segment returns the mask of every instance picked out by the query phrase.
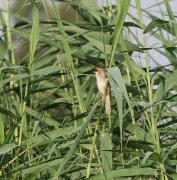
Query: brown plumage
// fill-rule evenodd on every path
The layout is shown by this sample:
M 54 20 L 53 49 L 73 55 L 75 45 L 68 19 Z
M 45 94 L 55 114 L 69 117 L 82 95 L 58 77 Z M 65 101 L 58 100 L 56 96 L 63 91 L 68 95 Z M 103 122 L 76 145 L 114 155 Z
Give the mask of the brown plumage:
M 99 90 L 103 96 L 103 101 L 105 108 L 106 114 L 110 114 L 111 112 L 111 105 L 110 101 L 111 97 L 111 91 L 109 83 L 107 78 L 105 69 L 101 68 L 96 68 L 95 75 L 96 73 L 97 86 Z

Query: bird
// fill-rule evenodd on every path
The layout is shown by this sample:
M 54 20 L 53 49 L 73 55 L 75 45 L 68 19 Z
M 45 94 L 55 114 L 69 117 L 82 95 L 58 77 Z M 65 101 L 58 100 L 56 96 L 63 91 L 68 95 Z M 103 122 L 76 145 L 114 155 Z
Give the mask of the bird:
M 103 102 L 105 109 L 106 114 L 110 114 L 111 112 L 111 87 L 110 87 L 108 79 L 106 74 L 106 70 L 104 68 L 96 67 L 96 71 L 95 72 L 97 84 L 98 89 L 102 95 L 103 97 Z

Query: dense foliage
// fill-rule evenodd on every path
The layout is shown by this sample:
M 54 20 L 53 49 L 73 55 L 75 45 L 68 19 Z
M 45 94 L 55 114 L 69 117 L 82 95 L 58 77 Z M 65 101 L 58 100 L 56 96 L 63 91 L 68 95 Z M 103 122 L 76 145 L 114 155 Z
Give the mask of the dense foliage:
M 0 136 L 0 178 L 7 179 L 29 178 L 42 179 L 58 178 L 65 179 L 116 179 L 177 179 L 177 124 L 177 69 L 177 53 L 176 49 L 177 37 L 177 25 L 174 13 L 171 9 L 169 1 L 165 0 L 161 3 L 153 5 L 158 7 L 165 6 L 166 13 L 161 12 L 164 19 L 154 16 L 150 11 L 141 8 L 140 0 L 135 1 L 136 16 L 130 12 L 130 0 L 118 0 L 116 6 L 109 5 L 99 9 L 90 1 L 74 1 L 73 8 L 77 11 L 78 19 L 73 22 L 62 21 L 54 3 L 52 10 L 56 18 L 40 18 L 38 2 L 31 2 L 32 12 L 32 19 L 17 15 L 18 11 L 10 11 L 10 7 L 1 10 L 0 18 L 3 34 L 0 40 Z M 107 75 L 112 92 L 111 103 L 112 113 L 107 115 L 102 101 L 104 98 L 98 91 L 94 72 L 96 67 L 107 69 Z M 153 50 L 169 60 L 169 65 L 165 66 L 158 64 L 152 54 Z M 152 36 L 159 45 L 149 46 L 147 38 Z M 46 4 L 41 0 L 40 8 L 44 8 L 44 14 L 48 14 Z M 11 16 L 19 20 L 13 28 L 10 22 Z M 151 21 L 148 25 L 142 20 L 145 15 Z M 138 65 L 136 58 L 145 62 Z M 137 33 L 141 33 L 141 38 Z

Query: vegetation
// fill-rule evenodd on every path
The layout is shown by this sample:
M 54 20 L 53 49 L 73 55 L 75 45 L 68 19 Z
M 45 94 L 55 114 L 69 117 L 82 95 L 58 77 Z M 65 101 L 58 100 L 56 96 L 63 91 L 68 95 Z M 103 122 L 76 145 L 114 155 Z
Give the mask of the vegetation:
M 73 1 L 73 8 L 77 11 L 78 19 L 73 22 L 62 21 L 54 1 L 51 7 L 55 18 L 50 18 L 47 6 L 44 0 L 26 2 L 16 11 L 10 8 L 10 1 L 6 1 L 8 6 L 0 11 L 0 21 L 3 34 L 0 40 L 0 134 L 0 179 L 7 179 L 111 179 L 177 179 L 177 108 L 177 51 L 176 47 L 177 41 L 177 28 L 176 17 L 170 6 L 170 1 L 166 0 L 155 4 L 159 9 L 162 17 L 153 15 L 149 10 L 141 8 L 140 0 L 135 0 L 134 8 L 137 12 L 137 17 L 130 12 L 130 0 L 118 0 L 116 7 L 108 3 L 105 7 L 99 9 L 89 0 Z M 98 89 L 94 72 L 96 67 L 107 69 L 107 76 L 111 90 L 111 113 L 106 114 L 102 100 L 104 99 Z M 151 52 L 156 52 L 169 60 L 169 66 L 164 66 L 156 62 Z M 18 14 L 22 9 L 30 5 L 32 9 L 32 19 Z M 12 17 L 17 19 L 19 23 L 12 27 L 11 22 Z M 148 37 L 154 38 L 156 45 L 149 45 Z M 43 8 L 44 13 L 47 18 L 40 17 L 39 9 Z M 145 16 L 151 21 L 148 25 L 143 21 Z M 134 59 L 145 60 L 141 65 Z M 161 10 L 161 6 L 165 7 L 165 12 Z

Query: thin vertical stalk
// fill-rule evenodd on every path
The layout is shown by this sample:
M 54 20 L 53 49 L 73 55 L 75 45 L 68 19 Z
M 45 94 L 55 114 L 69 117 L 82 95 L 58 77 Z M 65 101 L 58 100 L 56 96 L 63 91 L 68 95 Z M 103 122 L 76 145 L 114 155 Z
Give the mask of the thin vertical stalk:
M 121 1 L 117 1 L 118 11 L 118 17 L 116 21 L 116 25 L 114 33 L 113 43 L 112 44 L 112 48 L 110 60 L 109 67 L 111 67 L 114 63 L 114 57 L 116 50 L 117 46 L 122 30 L 124 21 L 130 5 L 130 0 L 125 0 L 127 1 L 119 0 Z
M 69 70 L 74 86 L 76 94 L 78 100 L 81 113 L 85 112 L 86 111 L 86 107 L 85 106 L 83 97 L 79 86 L 78 79 L 76 75 L 76 72 L 73 61 L 71 54 L 71 53 L 67 40 L 66 33 L 65 33 L 63 25 L 59 14 L 56 9 L 53 1 L 52 0 L 54 12 L 57 19 L 57 25 L 59 30 L 62 34 L 62 42 L 65 52 L 66 57 L 68 64 Z
M 148 95 L 150 106 L 150 115 L 147 113 L 145 113 L 147 118 L 150 129 L 150 133 L 155 146 L 155 150 L 160 156 L 161 152 L 161 149 L 159 139 L 159 135 L 157 127 L 156 119 L 154 117 L 154 111 L 152 106 L 153 102 L 153 93 L 152 95 L 153 84 L 151 82 L 151 74 L 149 70 L 150 64 L 147 51 L 145 51 L 146 73 Z M 142 28 L 144 28 L 143 19 L 142 21 L 142 16 L 141 5 L 139 0 L 136 0 L 136 5 L 138 13 L 138 15 Z M 162 174 L 162 179 L 166 180 L 167 178 L 166 174 L 166 170 L 165 170 L 163 162 L 159 162 L 159 164 Z M 143 45 L 144 43 L 145 47 L 149 47 L 148 46 L 147 42 L 144 36 L 143 37 Z

